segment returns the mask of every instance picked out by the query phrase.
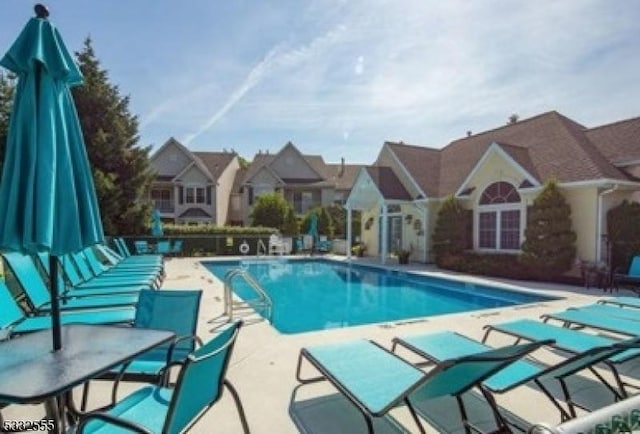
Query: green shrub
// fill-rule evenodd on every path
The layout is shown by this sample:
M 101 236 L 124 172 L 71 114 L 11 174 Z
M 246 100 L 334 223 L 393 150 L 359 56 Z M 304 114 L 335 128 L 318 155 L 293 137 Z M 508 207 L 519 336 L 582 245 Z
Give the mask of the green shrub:
M 522 246 L 521 262 L 540 276 L 558 276 L 571 268 L 574 263 L 576 254 L 576 233 L 572 230 L 571 209 L 554 181 L 548 181 L 541 192 L 536 198 L 528 214 L 528 222 L 525 231 L 525 240 Z
M 163 224 L 163 231 L 165 236 L 180 235 L 261 235 L 265 234 L 269 235 L 276 232 L 276 228 L 266 227 L 251 227 L 229 226 L 217 226 L 213 224 L 199 224 L 195 225 L 179 224 Z M 152 230 L 149 228 L 148 233 Z
M 258 197 L 255 202 L 250 215 L 251 221 L 251 226 L 259 226 L 276 228 L 280 231 L 284 231 L 291 205 L 278 193 L 268 193 Z
M 435 228 L 432 238 L 436 264 L 441 267 L 450 260 L 449 256 L 457 256 L 464 251 L 467 246 L 466 232 L 468 216 L 468 212 L 462 206 L 460 202 L 452 196 L 448 196 L 442 204 L 438 212 Z

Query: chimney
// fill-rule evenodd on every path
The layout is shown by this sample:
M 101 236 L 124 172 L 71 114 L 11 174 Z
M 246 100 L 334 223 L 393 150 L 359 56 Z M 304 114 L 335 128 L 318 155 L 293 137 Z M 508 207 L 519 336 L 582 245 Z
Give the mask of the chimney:
M 472 135 L 472 131 L 471 130 L 467 130 L 466 134 L 468 138 L 469 137 Z
M 345 159 L 343 156 L 341 159 L 341 164 L 338 176 L 341 177 L 344 175 L 345 167 Z

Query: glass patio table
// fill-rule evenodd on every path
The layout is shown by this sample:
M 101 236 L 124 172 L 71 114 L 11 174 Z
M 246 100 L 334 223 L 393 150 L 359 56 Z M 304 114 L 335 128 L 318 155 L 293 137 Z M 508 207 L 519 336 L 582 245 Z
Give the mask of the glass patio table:
M 175 337 L 174 332 L 117 326 L 72 324 L 62 326 L 62 350 L 52 352 L 51 330 L 45 330 L 20 336 L 8 341 L 0 342 L 0 402 L 15 404 L 50 403 L 47 407 L 49 416 L 57 421 L 55 430 L 64 431 L 64 399 L 58 399 L 58 405 L 54 405 L 55 398 L 67 398 L 71 401 L 71 394 L 64 395 L 75 387 L 123 363 L 133 359 L 148 350 L 169 341 Z

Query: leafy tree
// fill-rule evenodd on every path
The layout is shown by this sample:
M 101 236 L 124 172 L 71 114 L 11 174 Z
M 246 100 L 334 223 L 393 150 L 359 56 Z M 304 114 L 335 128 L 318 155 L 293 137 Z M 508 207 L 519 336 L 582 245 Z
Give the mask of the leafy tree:
M 4 158 L 4 152 L 6 144 L 9 126 L 11 112 L 12 110 L 15 87 L 15 80 L 11 75 L 0 72 L 0 174 Z
M 325 235 L 329 237 L 333 237 L 333 223 L 331 217 L 326 208 L 322 207 L 315 207 L 307 212 L 304 217 L 300 225 L 301 231 L 305 233 L 308 233 L 310 229 L 311 216 L 315 214 L 318 219 L 318 235 Z
M 345 208 L 343 206 L 336 204 L 332 204 L 325 208 L 331 217 L 333 229 L 333 236 L 337 238 L 346 238 L 347 213 Z M 361 216 L 360 211 L 352 211 L 352 237 L 354 238 L 361 235 Z
M 619 205 L 609 210 L 607 214 L 607 227 L 608 239 L 611 248 L 610 265 L 613 269 L 620 268 L 622 272 L 626 272 L 630 259 L 635 253 L 640 251 L 640 203 L 625 200 Z
M 468 242 L 466 232 L 468 217 L 468 211 L 463 208 L 459 200 L 451 195 L 444 200 L 438 212 L 434 231 L 432 238 L 436 264 L 442 266 L 446 263 L 449 257 L 461 254 L 467 246 Z
M 574 262 L 576 254 L 576 249 L 575 245 L 576 235 L 572 228 L 571 209 L 554 181 L 548 181 L 542 191 L 534 201 L 529 213 L 529 219 L 525 232 L 525 241 L 522 245 L 522 252 L 521 261 L 541 277 L 548 276 L 557 276 L 570 269 Z
M 88 37 L 82 50 L 76 54 L 80 69 L 84 76 L 84 85 L 75 87 L 73 93 L 83 131 L 89 157 L 93 170 L 95 183 L 105 231 L 110 234 L 139 234 L 145 232 L 150 213 L 150 205 L 146 199 L 154 176 L 149 165 L 149 147 L 138 147 L 138 119 L 129 110 L 130 97 L 121 95 L 118 86 L 110 84 L 107 70 L 103 70 Z
M 261 194 L 256 200 L 250 215 L 251 221 L 251 226 L 259 226 L 276 228 L 282 232 L 285 231 L 286 224 L 288 224 L 289 209 L 291 208 L 290 204 L 283 198 L 281 194 L 275 193 Z
M 282 233 L 288 235 L 293 236 L 297 235 L 299 231 L 298 228 L 298 224 L 293 208 L 289 205 L 287 209 L 287 214 L 286 212 L 285 220 L 283 224 Z

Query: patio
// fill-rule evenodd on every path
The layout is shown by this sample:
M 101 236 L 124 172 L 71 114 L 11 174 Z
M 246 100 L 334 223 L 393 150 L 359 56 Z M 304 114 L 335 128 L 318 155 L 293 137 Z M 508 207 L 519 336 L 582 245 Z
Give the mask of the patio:
M 231 361 L 228 377 L 236 387 L 243 401 L 252 433 L 294 433 L 299 432 L 290 415 L 290 402 L 293 390 L 298 384 L 294 376 L 299 352 L 303 346 L 361 338 L 369 338 L 389 348 L 394 336 L 428 331 L 453 330 L 477 339 L 482 339 L 484 325 L 515 319 L 528 318 L 537 319 L 542 313 L 560 310 L 566 307 L 590 303 L 604 295 L 601 290 L 554 285 L 531 284 L 522 286 L 550 291 L 567 299 L 528 305 L 435 317 L 427 319 L 363 326 L 293 335 L 281 335 L 264 321 L 250 322 L 242 330 Z M 339 400 L 324 397 L 337 393 L 330 385 L 322 383 L 302 388 L 298 396 L 298 403 L 294 412 L 313 432 L 335 432 L 339 428 L 344 432 L 365 432 L 365 426 L 360 416 Z M 212 325 L 207 322 L 223 313 L 223 285 L 200 264 L 201 258 L 173 258 L 166 261 L 167 277 L 162 287 L 171 288 L 200 288 L 204 290 L 197 333 L 205 339 L 211 336 Z M 498 397 L 498 403 L 527 421 L 555 424 L 559 422 L 558 413 L 541 393 L 529 387 L 521 387 Z M 197 433 L 229 433 L 242 432 L 233 402 L 227 393 L 190 432 Z M 4 420 L 25 419 L 30 420 L 42 416 L 42 406 L 13 406 L 3 410 Z M 104 402 L 110 391 L 109 383 L 103 382 L 92 385 L 92 405 Z M 391 413 L 408 430 L 416 429 L 406 409 L 398 409 Z M 402 269 L 443 275 L 447 273 L 419 265 L 411 265 Z M 544 351 L 542 361 L 549 363 L 560 360 L 554 352 Z M 135 384 L 124 384 L 121 393 L 137 388 Z M 488 342 L 495 346 L 502 342 L 496 334 Z M 299 401 L 315 398 L 321 398 L 301 405 Z M 505 344 L 513 341 L 505 339 Z

